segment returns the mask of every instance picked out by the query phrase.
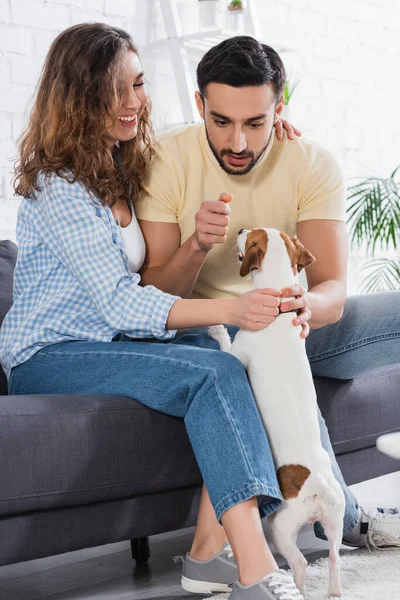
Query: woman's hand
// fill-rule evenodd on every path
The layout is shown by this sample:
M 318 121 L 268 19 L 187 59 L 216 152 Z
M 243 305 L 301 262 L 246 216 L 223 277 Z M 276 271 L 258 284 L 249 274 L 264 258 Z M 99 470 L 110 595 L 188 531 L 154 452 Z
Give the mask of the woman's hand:
M 300 336 L 305 339 L 309 335 L 310 329 L 308 322 L 310 319 L 312 314 L 308 306 L 308 302 L 305 290 L 300 284 L 295 284 L 294 286 L 282 289 L 281 294 L 282 299 L 280 307 L 281 312 L 286 312 L 294 310 L 297 310 L 297 317 L 294 318 L 292 322 L 294 326 L 301 325 L 302 330 Z M 284 297 L 293 297 L 296 299 L 289 301 L 284 301 Z
M 252 331 L 257 331 L 265 328 L 274 321 L 275 317 L 279 314 L 279 300 L 280 292 L 270 288 L 258 289 L 250 291 L 239 297 L 233 300 L 233 310 L 232 317 L 229 322 L 234 325 L 238 326 L 242 329 Z
M 296 136 L 300 137 L 302 135 L 300 131 L 286 120 L 277 117 L 274 124 L 276 132 L 276 135 L 279 140 L 283 140 L 283 131 L 286 130 L 288 138 L 292 141 Z

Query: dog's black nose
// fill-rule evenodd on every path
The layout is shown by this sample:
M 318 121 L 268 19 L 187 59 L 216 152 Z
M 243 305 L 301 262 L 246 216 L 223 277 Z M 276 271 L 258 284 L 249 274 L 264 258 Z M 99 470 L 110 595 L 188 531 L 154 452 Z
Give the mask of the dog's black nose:
M 238 236 L 239 235 L 246 230 L 244 228 L 242 229 L 238 232 Z

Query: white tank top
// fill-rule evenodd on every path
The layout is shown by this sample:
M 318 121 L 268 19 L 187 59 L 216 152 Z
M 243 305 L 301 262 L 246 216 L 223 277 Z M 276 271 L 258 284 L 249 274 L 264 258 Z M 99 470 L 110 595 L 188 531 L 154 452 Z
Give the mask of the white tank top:
M 143 236 L 135 215 L 133 211 L 131 221 L 126 227 L 120 227 L 125 246 L 125 251 L 128 257 L 128 264 L 131 272 L 137 273 L 141 267 L 144 261 L 146 248 Z

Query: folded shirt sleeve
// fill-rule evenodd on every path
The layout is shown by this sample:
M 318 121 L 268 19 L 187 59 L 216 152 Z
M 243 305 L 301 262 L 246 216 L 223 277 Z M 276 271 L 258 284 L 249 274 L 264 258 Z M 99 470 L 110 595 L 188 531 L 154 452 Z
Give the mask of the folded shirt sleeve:
M 344 221 L 346 220 L 346 190 L 344 182 L 344 178 L 340 167 L 335 157 L 327 150 L 316 144 L 311 147 L 310 155 L 299 183 L 298 221 L 317 219 L 322 219 Z
M 182 206 L 182 190 L 184 186 L 183 177 L 181 171 L 173 157 L 176 152 L 176 146 L 173 142 L 169 144 L 161 141 L 157 144 L 155 154 L 151 161 L 149 170 L 144 183 L 144 191 L 141 196 L 135 204 L 135 214 L 139 220 L 145 220 L 156 222 L 177 223 L 179 214 Z

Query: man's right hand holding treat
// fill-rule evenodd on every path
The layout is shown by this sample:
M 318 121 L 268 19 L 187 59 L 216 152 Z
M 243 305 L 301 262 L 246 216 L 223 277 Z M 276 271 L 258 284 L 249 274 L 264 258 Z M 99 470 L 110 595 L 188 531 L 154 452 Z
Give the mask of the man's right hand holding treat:
M 210 250 L 217 244 L 225 243 L 227 236 L 229 221 L 230 208 L 229 204 L 232 199 L 232 195 L 227 193 L 222 193 L 218 201 L 204 201 L 201 205 L 200 209 L 195 216 L 195 221 L 196 229 L 193 238 L 198 250 L 206 253 Z

